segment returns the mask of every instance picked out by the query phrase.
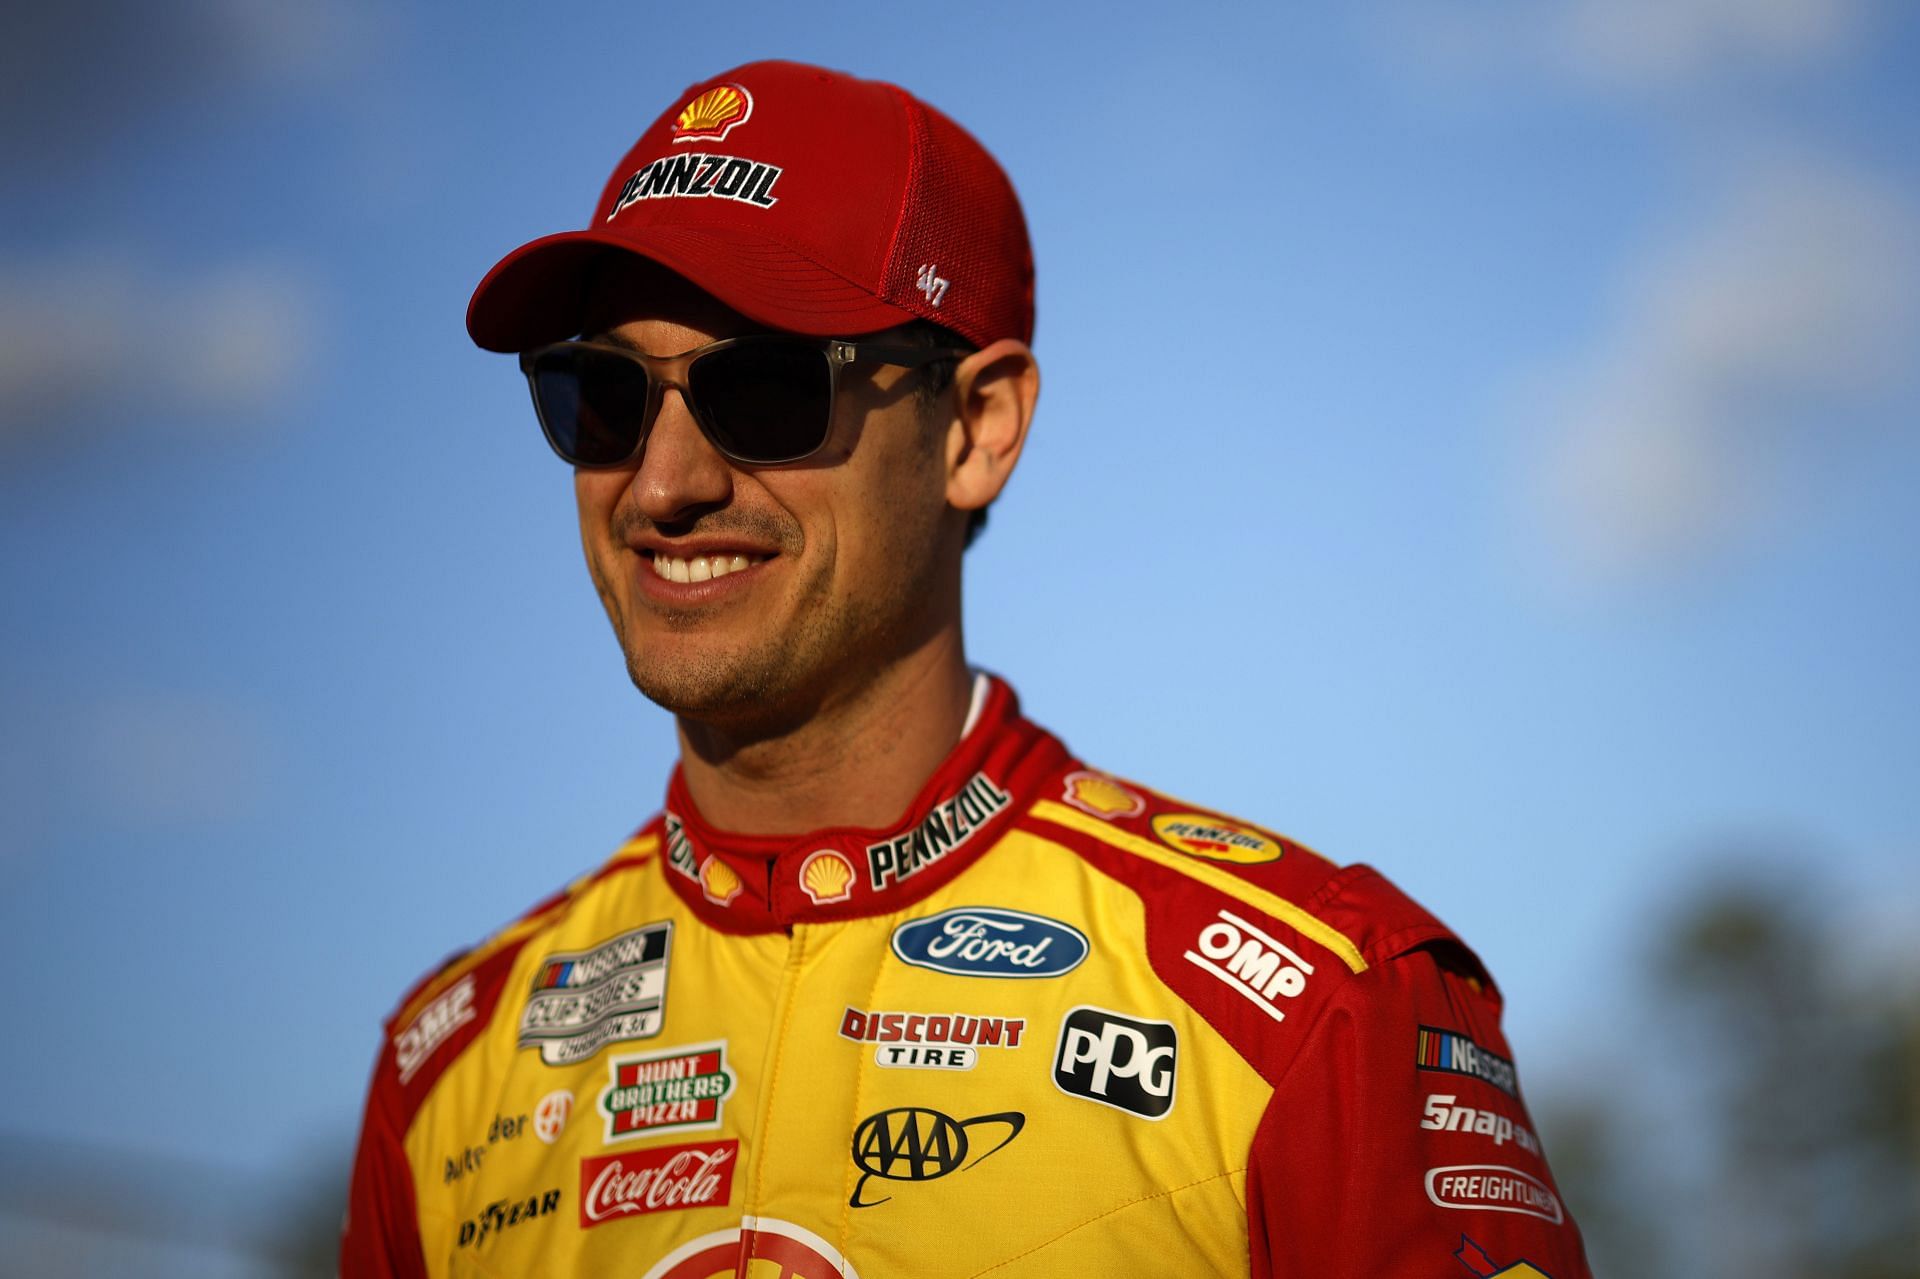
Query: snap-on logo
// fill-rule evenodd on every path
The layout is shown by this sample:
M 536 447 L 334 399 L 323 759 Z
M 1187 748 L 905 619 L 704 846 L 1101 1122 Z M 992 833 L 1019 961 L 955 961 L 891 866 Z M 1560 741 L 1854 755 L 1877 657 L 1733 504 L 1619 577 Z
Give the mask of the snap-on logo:
M 992 907 L 960 907 L 899 925 L 892 934 L 891 947 L 895 956 L 907 964 L 954 975 L 980 977 L 1043 978 L 1064 975 L 1084 961 L 1091 949 L 1087 937 L 1076 928 L 1056 920 L 1024 912 Z

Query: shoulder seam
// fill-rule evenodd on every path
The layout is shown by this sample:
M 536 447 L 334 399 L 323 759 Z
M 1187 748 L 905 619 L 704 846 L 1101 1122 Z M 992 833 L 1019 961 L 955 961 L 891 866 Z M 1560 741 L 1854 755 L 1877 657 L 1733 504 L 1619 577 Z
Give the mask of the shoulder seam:
M 1089 837 L 1193 879 L 1262 910 L 1333 952 L 1356 975 L 1370 966 L 1359 948 L 1349 937 L 1300 906 L 1217 867 L 1182 856 L 1053 800 L 1040 800 L 1029 811 L 1031 816 Z
M 519 945 L 546 924 L 553 914 L 599 880 L 619 870 L 648 861 L 657 851 L 657 837 L 639 836 L 627 841 L 606 864 L 576 880 L 558 894 L 452 960 L 426 982 L 396 1011 L 391 1020 L 393 1026 L 403 1026 L 433 999 L 489 958 L 504 949 Z

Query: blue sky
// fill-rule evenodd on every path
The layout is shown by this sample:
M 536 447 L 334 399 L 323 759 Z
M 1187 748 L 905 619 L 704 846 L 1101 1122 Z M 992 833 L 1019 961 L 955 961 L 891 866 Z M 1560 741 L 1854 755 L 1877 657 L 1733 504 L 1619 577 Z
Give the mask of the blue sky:
M 349 1141 L 380 1018 L 414 977 L 599 860 L 658 805 L 673 749 L 667 719 L 632 692 L 578 560 L 568 479 L 541 442 L 513 364 L 465 341 L 465 299 L 498 255 L 536 234 L 582 224 L 612 163 L 686 84 L 753 57 L 789 56 L 901 82 L 973 129 L 1015 177 L 1036 242 L 1043 397 L 1031 450 L 968 565 L 969 648 L 1088 760 L 1383 868 L 1475 944 L 1508 990 L 1510 1038 L 1535 1092 L 1581 1077 L 1594 1024 L 1632 1000 L 1633 959 L 1684 886 L 1745 856 L 1794 857 L 1862 943 L 1913 958 L 1920 852 L 1920 513 L 1920 156 L 1919 13 L 1871 0 L 1584 0 L 1336 6 L 915 6 L 845 21 L 789 5 L 637 6 L 383 8 L 198 0 L 158 13 L 112 1 L 28 19 L 0 112 L 9 178 L 0 216 L 0 857 L 0 955 L 21 980 L 0 1127 L 276 1177 Z M 136 1089 L 139 1121 L 94 1100 Z

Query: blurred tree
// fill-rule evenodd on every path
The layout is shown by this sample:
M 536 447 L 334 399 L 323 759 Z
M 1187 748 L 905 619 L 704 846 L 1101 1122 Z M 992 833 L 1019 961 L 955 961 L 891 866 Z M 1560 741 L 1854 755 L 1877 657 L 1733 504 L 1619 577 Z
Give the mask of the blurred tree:
M 1706 886 L 1679 909 L 1651 951 L 1645 975 L 1647 1028 L 1623 1035 L 1638 1051 L 1607 1089 L 1543 1106 L 1558 1178 L 1583 1225 L 1597 1274 L 1683 1274 L 1748 1279 L 1911 1279 L 1920 1276 L 1920 974 L 1912 965 L 1862 953 L 1838 913 L 1821 911 L 1800 892 L 1755 870 L 1750 858 L 1739 873 Z M 1628 1112 L 1644 1116 L 1639 1126 L 1619 1119 Z

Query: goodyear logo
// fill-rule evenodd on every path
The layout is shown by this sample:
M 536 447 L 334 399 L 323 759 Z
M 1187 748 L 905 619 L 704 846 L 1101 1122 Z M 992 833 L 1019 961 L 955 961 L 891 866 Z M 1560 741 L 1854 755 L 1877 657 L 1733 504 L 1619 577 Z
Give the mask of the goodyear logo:
M 1163 842 L 1183 853 L 1212 860 L 1241 864 L 1257 864 L 1279 860 L 1283 850 L 1277 842 L 1253 829 L 1203 814 L 1182 813 L 1161 815 L 1152 820 L 1153 829 Z
M 608 221 L 638 201 L 667 198 L 713 198 L 731 200 L 767 209 L 779 202 L 771 191 L 783 172 L 782 167 L 733 156 L 695 152 L 664 156 L 648 164 L 628 177 L 608 217 Z

